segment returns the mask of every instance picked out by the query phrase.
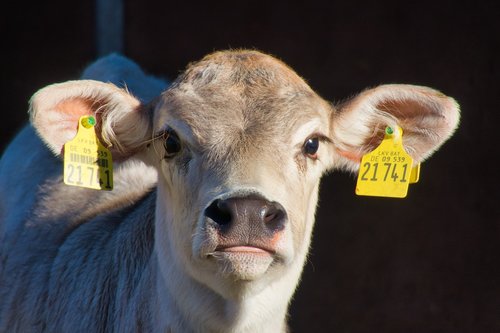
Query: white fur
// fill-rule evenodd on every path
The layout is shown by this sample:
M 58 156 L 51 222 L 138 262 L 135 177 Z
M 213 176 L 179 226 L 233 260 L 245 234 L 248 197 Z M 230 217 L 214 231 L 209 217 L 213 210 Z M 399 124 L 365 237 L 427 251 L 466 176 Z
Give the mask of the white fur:
M 319 97 L 291 70 L 276 59 L 254 51 L 230 51 L 216 53 L 191 66 L 169 89 L 153 100 L 167 84 L 144 74 L 131 60 L 115 55 L 98 61 L 85 71 L 84 80 L 68 82 L 44 88 L 33 97 L 31 108 L 32 126 L 28 125 L 9 146 L 0 162 L 0 332 L 94 332 L 285 332 L 288 306 L 299 280 L 306 258 L 313 228 L 320 178 L 327 170 L 338 167 L 356 169 L 358 155 L 372 146 L 385 126 L 400 125 L 408 135 L 404 146 L 419 160 L 429 155 L 451 135 L 458 122 L 458 108 L 453 100 L 428 88 L 397 85 L 383 86 L 364 92 L 337 110 Z M 102 192 L 66 186 L 61 182 L 62 166 L 59 157 L 63 144 L 76 134 L 75 120 L 82 114 L 97 114 L 101 137 L 116 155 L 114 192 Z M 287 216 L 282 228 L 268 236 L 248 233 L 246 243 L 237 243 L 232 252 L 218 247 L 228 241 L 204 213 L 214 200 L 252 197 L 281 204 Z M 165 159 L 164 131 L 170 127 L 177 131 L 182 149 L 175 157 Z M 304 154 L 303 145 L 312 135 L 322 138 L 316 157 Z M 126 90 L 94 79 L 126 86 Z M 49 150 L 35 134 L 36 130 Z M 257 241 L 267 249 L 258 248 Z

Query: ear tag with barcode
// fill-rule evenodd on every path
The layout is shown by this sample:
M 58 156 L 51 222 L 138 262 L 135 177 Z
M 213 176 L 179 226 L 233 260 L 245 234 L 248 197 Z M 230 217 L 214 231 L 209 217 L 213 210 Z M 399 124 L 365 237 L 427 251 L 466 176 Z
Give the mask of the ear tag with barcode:
M 363 156 L 360 167 L 356 188 L 356 195 L 403 198 L 407 195 L 409 184 L 417 182 L 419 177 L 420 169 L 419 163 L 413 168 L 413 158 L 405 151 L 402 143 L 403 139 L 403 134 L 402 129 L 398 126 L 395 130 L 387 126 L 384 138 L 379 146 L 371 152 Z
M 64 146 L 64 183 L 68 185 L 88 188 L 100 190 L 112 190 L 113 186 L 113 170 L 112 157 L 110 151 L 100 143 L 95 131 L 95 118 L 92 116 L 84 116 L 79 119 L 78 131 L 74 139 L 68 142 Z

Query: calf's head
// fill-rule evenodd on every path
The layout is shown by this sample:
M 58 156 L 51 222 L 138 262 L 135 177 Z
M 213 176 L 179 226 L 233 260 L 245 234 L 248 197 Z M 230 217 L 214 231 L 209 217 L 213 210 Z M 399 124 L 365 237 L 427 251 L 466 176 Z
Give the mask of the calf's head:
M 42 138 L 56 154 L 60 154 L 63 144 L 75 135 L 80 115 L 93 114 L 98 119 L 97 131 L 103 142 L 110 147 L 117 161 L 140 159 L 158 170 L 155 246 L 157 256 L 170 258 L 160 261 L 161 270 L 169 275 L 173 266 L 226 297 L 238 297 L 243 290 L 264 288 L 280 281 L 292 292 L 298 280 L 307 252 L 314 220 L 320 178 L 328 170 L 339 168 L 352 171 L 357 170 L 361 156 L 375 148 L 381 140 L 386 126 L 400 125 L 404 130 L 404 147 L 417 163 L 426 158 L 452 134 L 458 122 L 458 107 L 454 100 L 430 88 L 406 85 L 386 85 L 367 90 L 336 107 L 322 99 L 294 72 L 279 60 L 259 52 L 242 50 L 215 53 L 191 65 L 170 87 L 151 103 L 145 104 L 128 92 L 110 84 L 87 80 L 66 82 L 44 88 L 33 97 L 31 111 L 32 122 Z

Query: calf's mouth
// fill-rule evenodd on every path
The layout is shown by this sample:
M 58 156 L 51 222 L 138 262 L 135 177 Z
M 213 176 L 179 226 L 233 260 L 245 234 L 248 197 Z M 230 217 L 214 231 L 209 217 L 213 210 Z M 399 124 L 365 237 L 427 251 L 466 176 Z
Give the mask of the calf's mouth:
M 278 249 L 278 244 L 283 234 L 287 220 L 287 215 L 282 205 L 276 202 L 271 202 L 256 194 L 231 197 L 224 199 L 215 199 L 205 210 L 205 230 L 210 249 L 204 253 L 209 260 L 214 260 L 220 274 L 228 275 L 241 280 L 253 280 L 266 273 L 273 263 L 281 260 Z

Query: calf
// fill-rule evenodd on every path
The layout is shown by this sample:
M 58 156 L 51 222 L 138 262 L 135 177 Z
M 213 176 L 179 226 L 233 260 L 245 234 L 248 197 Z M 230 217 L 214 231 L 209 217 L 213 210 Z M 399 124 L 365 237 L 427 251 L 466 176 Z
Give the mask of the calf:
M 50 85 L 33 95 L 30 108 L 31 124 L 24 128 L 7 149 L 0 163 L 0 332 L 286 332 L 287 308 L 299 280 L 310 244 L 321 176 L 328 170 L 339 169 L 357 171 L 362 155 L 373 150 L 381 141 L 386 126 L 403 128 L 405 149 L 417 163 L 429 156 L 452 134 L 458 123 L 458 106 L 454 100 L 430 88 L 407 85 L 385 85 L 367 90 L 336 107 L 322 99 L 291 69 L 275 58 L 255 51 L 239 50 L 214 53 L 193 64 L 167 89 L 162 81 L 147 76 L 133 63 L 116 55 L 106 58 L 86 69 L 83 80 Z M 61 155 L 64 144 L 75 136 L 79 120 L 82 115 L 95 115 L 97 136 L 113 152 L 115 188 L 111 193 L 63 185 Z

